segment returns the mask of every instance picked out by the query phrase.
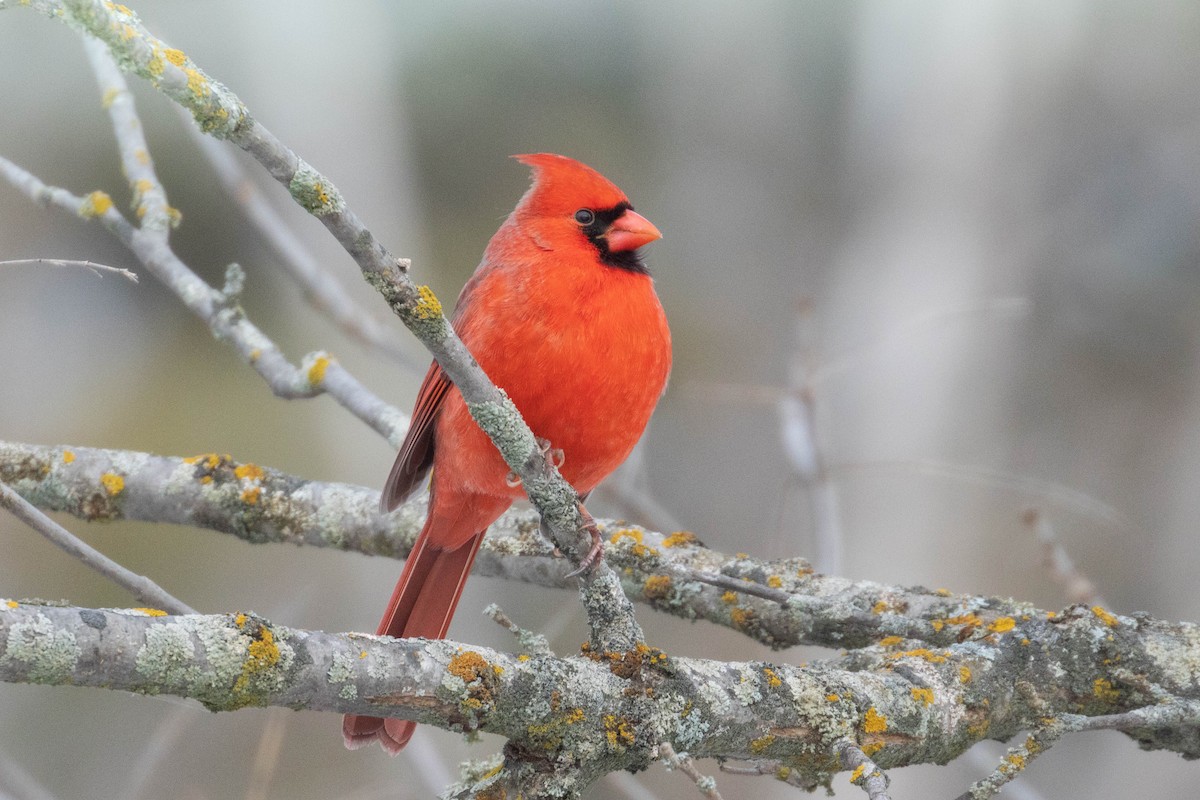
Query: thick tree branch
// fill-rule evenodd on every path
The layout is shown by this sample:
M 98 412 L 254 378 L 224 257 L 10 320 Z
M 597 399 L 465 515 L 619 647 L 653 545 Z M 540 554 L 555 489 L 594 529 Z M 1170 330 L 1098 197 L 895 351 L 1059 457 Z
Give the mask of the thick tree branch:
M 510 654 L 449 641 L 398 640 L 361 634 L 334 634 L 285 628 L 249 614 L 172 617 L 157 612 L 64 608 L 0 599 L 0 681 L 67 684 L 190 697 L 217 711 L 268 705 L 407 718 L 453 730 L 482 730 L 507 737 L 505 768 L 495 777 L 533 797 L 576 793 L 607 771 L 645 768 L 664 742 L 695 757 L 777 760 L 809 781 L 826 782 L 838 769 L 861 765 L 864 787 L 876 797 L 884 790 L 880 769 L 951 760 L 981 738 L 1008 738 L 1022 729 L 1060 725 L 1071 731 L 1100 726 L 1123 730 L 1149 749 L 1170 749 L 1192 758 L 1200 755 L 1200 675 L 1185 668 L 1200 662 L 1200 631 L 1150 620 L 1098 622 L 1113 640 L 1102 648 L 1131 657 L 1121 684 L 1085 684 L 1088 667 L 1078 663 L 1096 642 L 1096 617 L 1085 612 L 1042 623 L 1055 629 L 1040 645 L 1024 644 L 1016 629 L 941 650 L 894 653 L 873 647 L 867 656 L 797 666 L 758 662 L 730 663 L 669 657 L 644 645 L 624 652 L 586 650 L 577 656 Z M 1177 656 L 1168 663 L 1145 657 L 1163 648 Z

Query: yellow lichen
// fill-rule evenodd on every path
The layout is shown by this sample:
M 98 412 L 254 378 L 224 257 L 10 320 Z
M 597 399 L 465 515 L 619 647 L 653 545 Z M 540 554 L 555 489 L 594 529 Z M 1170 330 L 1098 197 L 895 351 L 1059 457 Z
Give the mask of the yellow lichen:
M 242 502 L 248 505 L 255 505 L 257 504 L 262 492 L 262 488 L 258 486 L 254 486 L 244 490 L 241 494 L 241 498 Z
M 891 647 L 901 643 L 904 639 L 900 636 L 896 635 L 888 636 L 880 640 L 879 644 L 884 647 Z
M 872 756 L 884 747 L 885 743 L 881 741 L 872 742 L 864 743 L 861 747 L 864 754 L 868 756 Z
M 155 617 L 167 616 L 167 612 L 159 609 L 144 607 L 139 607 L 131 609 L 132 610 L 138 612 L 146 616 Z
M 6 606 L 11 609 L 19 608 L 19 603 L 14 600 L 6 600 Z
M 887 727 L 887 721 L 886 717 L 878 712 L 874 706 L 871 706 L 865 714 L 863 725 L 863 731 L 868 734 L 873 733 L 881 733 L 885 731 Z
M 189 91 L 197 98 L 203 98 L 212 93 L 206 77 L 199 70 L 192 68 L 186 68 L 184 71 L 187 78 L 187 83 Z
M 157 79 L 161 77 L 165 69 L 165 63 L 156 47 L 153 57 L 146 63 L 146 71 L 152 76 L 153 82 L 157 84 Z
M 242 671 L 234 686 L 233 691 L 237 693 L 245 692 L 249 687 L 249 683 L 254 676 L 275 666 L 281 658 L 279 647 L 275 642 L 273 633 L 267 626 L 261 626 L 255 632 L 247 648 L 247 658 L 242 664 Z
M 697 539 L 693 533 L 685 531 L 677 531 L 664 538 L 662 545 L 668 548 L 676 547 L 695 543 Z
M 1097 605 L 1091 608 L 1092 613 L 1102 621 L 1106 625 L 1110 627 L 1115 627 L 1119 624 L 1119 620 L 1114 615 Z
M 75 460 L 76 456 L 72 451 L 68 450 L 64 450 L 62 454 L 62 459 L 64 463 L 69 464 Z
M 633 727 L 628 719 L 611 714 L 606 714 L 603 718 L 603 723 L 607 740 L 611 748 L 616 748 L 621 745 L 625 746 L 632 745 L 635 739 L 635 733 Z
M 1120 698 L 1120 692 L 1113 686 L 1112 682 L 1104 678 L 1097 678 L 1093 683 L 1093 692 L 1097 699 L 1105 703 L 1116 703 Z
M 85 219 L 89 219 L 103 215 L 113 207 L 113 203 L 111 198 L 107 193 L 98 190 L 92 192 L 86 196 L 82 205 L 79 210 L 79 215 Z
M 988 626 L 988 630 L 997 633 L 1007 632 L 1013 629 L 1016 623 L 1013 618 L 1005 616 L 1006 617 L 999 617 Z
M 723 603 L 729 604 L 733 604 L 737 602 L 737 595 L 732 591 L 725 591 L 722 595 L 721 599 Z
M 730 613 L 731 621 L 735 627 L 744 628 L 750 621 L 753 617 L 753 613 L 751 610 L 739 607 L 734 607 Z
M 530 655 L 523 653 L 517 656 L 518 661 L 523 662 L 530 660 Z
M 854 769 L 849 777 L 849 781 L 853 784 L 858 785 L 862 777 L 866 767 L 866 763 L 859 765 Z
M 772 588 L 777 588 L 777 589 L 782 587 L 782 580 L 781 576 L 777 575 L 772 575 L 767 577 L 767 585 Z
M 774 743 L 776 736 L 769 734 L 755 739 L 750 742 L 750 748 L 752 753 L 761 754 Z
M 835 693 L 831 693 L 824 696 L 827 701 L 832 703 L 840 701 L 840 695 Z
M 440 302 L 428 285 L 420 285 L 417 289 L 419 297 L 414 310 L 415 315 L 420 319 L 426 320 L 438 318 L 443 314 L 443 308 Z
M 327 369 L 330 363 L 329 357 L 322 355 L 314 359 L 308 371 L 307 376 L 310 384 L 314 386 L 320 385 L 324 378 Z
M 947 660 L 947 656 L 938 654 L 924 648 L 888 654 L 888 659 L 898 659 L 908 657 L 916 657 L 921 658 L 931 663 L 942 663 Z
M 237 466 L 234 470 L 235 475 L 240 479 L 255 480 L 261 480 L 264 476 L 264 472 L 262 468 L 252 463 L 247 463 Z
M 937 588 L 934 593 L 938 596 L 945 597 L 951 596 L 951 592 L 947 589 L 943 588 Z
M 889 606 L 885 600 L 878 600 L 871 609 L 873 614 L 881 614 L 888 610 Z
M 786 766 L 782 766 L 776 771 L 775 775 L 776 779 L 782 781 L 787 781 L 790 776 L 791 768 Z
M 777 688 L 782 685 L 782 681 L 774 671 L 768 667 L 763 667 L 763 674 L 767 679 L 767 683 L 770 688 Z
M 109 472 L 104 474 L 100 477 L 100 481 L 108 495 L 115 496 L 121 493 L 125 486 L 123 477 L 114 473 Z
M 247 616 L 243 613 L 238 613 L 234 619 L 235 624 L 240 628 L 244 627 L 247 620 Z
M 366 650 L 362 650 L 359 654 L 359 658 L 361 659 L 365 659 L 369 656 Z
M 651 599 L 665 599 L 669 594 L 671 589 L 672 581 L 670 577 L 665 575 L 654 575 L 647 578 L 643 586 L 643 593 L 646 598 Z
M 489 666 L 488 662 L 478 653 L 471 651 L 465 651 L 459 653 L 452 658 L 446 670 L 465 682 L 469 683 L 481 677 Z
M 164 55 L 168 61 L 177 66 L 182 66 L 186 59 L 185 53 L 177 49 L 168 49 L 164 51 Z
M 934 701 L 934 694 L 932 690 L 927 688 L 922 688 L 914 687 L 909 690 L 913 698 L 922 702 L 926 705 L 931 705 Z
M 249 352 L 249 358 L 251 363 L 256 363 L 261 357 L 262 352 L 260 348 L 255 348 Z
M 120 94 L 120 90 L 116 88 L 109 88 L 102 94 L 102 108 L 106 110 L 110 108 L 112 104 L 119 95 Z
M 970 668 L 965 665 L 959 666 L 959 679 L 961 683 L 966 684 L 972 679 L 972 675 Z

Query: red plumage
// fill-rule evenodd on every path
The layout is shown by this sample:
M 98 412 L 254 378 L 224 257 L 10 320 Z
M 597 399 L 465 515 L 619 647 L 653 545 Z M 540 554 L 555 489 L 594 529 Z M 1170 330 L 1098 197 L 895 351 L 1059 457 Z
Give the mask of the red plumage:
M 642 433 L 666 384 L 671 362 L 670 336 L 662 306 L 635 251 L 662 234 L 634 211 L 620 189 L 590 167 L 556 154 L 516 156 L 533 169 L 533 184 L 491 240 L 479 267 L 461 292 L 452 319 L 456 331 L 493 382 L 507 392 L 534 433 L 566 456 L 559 470 L 580 495 L 586 495 L 627 457 Z M 411 425 L 382 494 L 384 509 L 395 509 L 433 469 L 428 516 L 376 633 L 392 636 L 444 638 L 485 529 L 525 492 L 507 481 L 509 469 L 491 442 L 473 421 L 460 394 L 434 362 L 419 391 Z M 343 723 L 346 746 L 356 749 L 377 739 L 389 753 L 397 754 L 411 736 L 414 722 L 347 715 Z

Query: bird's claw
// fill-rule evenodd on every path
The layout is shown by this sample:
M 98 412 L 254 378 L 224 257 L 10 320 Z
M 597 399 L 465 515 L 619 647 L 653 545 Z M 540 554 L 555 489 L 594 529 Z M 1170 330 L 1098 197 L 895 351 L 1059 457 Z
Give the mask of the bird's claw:
M 584 528 L 589 534 L 591 538 L 591 546 L 577 568 L 566 575 L 567 578 L 577 577 L 593 569 L 602 559 L 603 547 L 601 534 L 595 520 L 586 509 L 582 502 L 577 502 L 577 508 L 583 520 Z

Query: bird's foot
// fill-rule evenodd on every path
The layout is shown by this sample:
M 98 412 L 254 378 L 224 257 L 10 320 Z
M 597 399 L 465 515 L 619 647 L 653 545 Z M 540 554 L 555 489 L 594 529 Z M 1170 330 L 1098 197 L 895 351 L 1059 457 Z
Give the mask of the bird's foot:
M 577 504 L 577 508 L 583 520 L 583 527 L 589 534 L 591 538 L 591 545 L 588 552 L 582 560 L 578 568 L 567 574 L 567 578 L 577 577 L 593 569 L 602 559 L 603 547 L 601 534 L 595 520 L 580 500 Z

